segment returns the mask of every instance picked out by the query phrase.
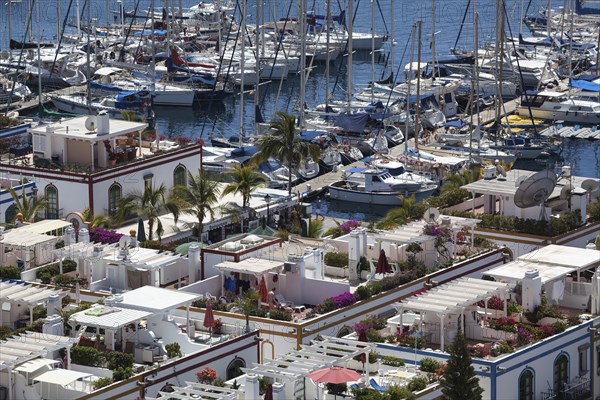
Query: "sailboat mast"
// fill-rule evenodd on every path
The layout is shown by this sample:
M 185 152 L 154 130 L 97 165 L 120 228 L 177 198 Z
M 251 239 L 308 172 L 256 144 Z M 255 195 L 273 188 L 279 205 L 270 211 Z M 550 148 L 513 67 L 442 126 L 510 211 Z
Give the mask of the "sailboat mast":
M 375 0 L 371 0 L 371 79 L 372 85 L 376 84 L 375 83 L 375 32 L 374 28 L 375 12 Z M 374 86 L 371 91 L 371 102 L 374 103 Z
M 498 120 L 501 114 L 502 100 L 503 64 L 504 66 L 504 19 L 505 17 L 503 3 L 504 0 L 496 0 L 497 8 L 497 14 L 498 18 L 497 22 L 496 45 L 496 60 L 498 68 L 499 68 L 497 86 L 497 94 L 495 112 L 495 119 Z
M 60 0 L 57 0 L 56 5 L 57 14 L 56 17 L 56 40 L 59 41 L 60 39 L 61 25 L 60 21 L 61 19 L 61 15 Z M 10 1 L 7 3 L 10 4 Z
M 435 10 L 435 1 L 437 0 L 432 0 L 432 25 L 431 40 L 432 62 L 432 75 L 433 79 L 435 79 L 436 69 L 435 71 L 436 63 L 436 40 L 435 35 L 436 37 L 435 24 L 436 17 Z
M 246 0 L 242 0 L 240 18 L 240 25 L 238 29 L 240 29 L 242 38 L 241 45 L 240 68 L 240 128 L 239 126 L 240 140 L 239 139 L 240 146 L 243 142 L 244 134 L 244 85 L 245 63 L 245 52 L 246 32 L 245 28 L 246 23 L 245 19 L 246 15 L 246 7 L 247 3 Z
M 472 160 L 472 153 L 473 131 L 475 128 L 479 133 L 479 111 L 478 106 L 479 102 L 478 57 L 478 21 L 476 7 L 476 0 L 473 0 L 473 54 L 474 58 L 473 75 L 471 78 L 470 117 L 470 123 L 471 127 L 469 141 L 469 159 Z M 474 123 L 474 114 L 477 114 L 476 125 Z M 478 105 L 474 105 L 476 101 Z
M 255 65 L 255 76 L 254 101 L 255 106 L 253 123 L 254 129 L 254 135 L 258 134 L 258 125 L 256 115 L 257 108 L 259 107 L 259 91 L 260 85 L 261 63 L 261 54 L 259 54 L 259 49 L 260 37 L 259 26 L 262 25 L 262 21 L 264 10 L 264 3 L 261 1 L 257 1 L 257 11 L 255 21 L 255 56 L 256 60 Z
M 300 74 L 300 96 L 299 125 L 302 130 L 304 127 L 305 117 L 304 113 L 306 84 L 306 28 L 307 21 L 306 14 L 306 0 L 301 0 L 298 2 L 299 10 L 299 17 L 301 41 L 301 52 L 300 65 L 301 69 Z
M 353 89 L 353 75 L 352 71 L 353 61 L 353 42 L 352 38 L 353 26 L 353 0 L 348 0 L 347 10 L 348 8 L 347 17 L 348 15 L 347 30 L 348 39 L 347 46 L 348 53 L 347 66 L 347 106 L 350 111 L 352 101 Z
M 394 0 L 390 0 L 390 12 L 391 24 L 390 43 L 391 49 L 390 47 L 391 57 L 391 68 L 392 74 L 395 70 L 395 36 L 394 31 L 395 33 L 394 14 Z
M 326 107 L 325 108 L 326 112 L 327 112 L 329 105 L 330 87 L 329 89 L 330 67 L 330 51 L 329 53 L 330 45 L 330 41 L 331 19 L 331 7 L 330 0 L 326 0 L 326 47 L 327 53 L 326 58 L 325 81 L 325 103 Z
M 11 7 L 12 9 L 12 4 L 10 0 L 9 0 L 7 4 L 8 24 L 8 36 L 9 42 L 12 38 L 12 12 Z M 12 51 L 9 45 L 9 53 L 10 55 Z
M 411 94 L 412 70 L 412 63 L 414 59 L 415 33 L 416 26 L 414 24 L 411 31 L 411 44 L 409 65 L 409 69 L 407 77 L 407 88 L 406 109 L 405 132 L 406 138 L 404 142 L 405 146 L 405 153 L 407 153 L 408 138 L 408 134 L 410 125 L 410 98 Z M 416 135 L 415 137 L 415 143 L 416 141 Z
M 80 12 L 80 4 L 79 0 L 76 0 L 76 20 L 77 34 L 77 38 L 79 38 L 81 33 L 81 29 Z
M 415 117 L 415 147 L 418 151 L 418 141 L 420 134 L 420 107 L 421 103 L 420 94 L 420 77 L 421 73 L 420 69 L 421 55 L 421 42 L 422 26 L 422 22 L 420 19 L 417 23 L 418 30 L 417 49 L 417 71 L 416 94 L 416 102 L 415 106 L 416 110 Z
M 90 1 L 88 0 L 86 9 L 87 13 L 87 23 L 88 29 L 86 30 L 87 34 L 87 39 L 86 62 L 86 69 L 87 77 L 89 78 L 91 77 L 90 62 L 90 55 L 91 47 L 90 38 L 91 20 L 90 5 Z M 89 82 L 86 86 L 86 94 L 88 109 L 88 114 L 92 115 L 91 104 L 91 90 Z

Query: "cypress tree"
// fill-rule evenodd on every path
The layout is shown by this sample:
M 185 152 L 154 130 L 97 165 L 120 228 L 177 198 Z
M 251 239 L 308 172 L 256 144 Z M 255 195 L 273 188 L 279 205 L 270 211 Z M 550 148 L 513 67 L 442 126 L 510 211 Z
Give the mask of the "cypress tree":
M 472 365 L 472 360 L 467 348 L 467 343 L 461 330 L 459 330 L 453 342 L 449 347 L 448 352 L 450 356 L 447 367 L 441 380 L 443 399 L 448 400 L 482 400 L 483 389 L 479 385 L 479 380 L 476 376 L 474 367 Z

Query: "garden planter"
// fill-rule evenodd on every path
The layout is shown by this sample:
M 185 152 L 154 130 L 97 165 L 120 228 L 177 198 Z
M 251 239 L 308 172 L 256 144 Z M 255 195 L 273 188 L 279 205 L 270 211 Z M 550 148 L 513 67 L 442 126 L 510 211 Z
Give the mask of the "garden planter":
M 340 277 L 345 278 L 343 277 L 348 277 L 348 267 L 340 268 L 327 265 L 325 265 L 325 271 L 326 275 L 334 276 L 335 277 Z

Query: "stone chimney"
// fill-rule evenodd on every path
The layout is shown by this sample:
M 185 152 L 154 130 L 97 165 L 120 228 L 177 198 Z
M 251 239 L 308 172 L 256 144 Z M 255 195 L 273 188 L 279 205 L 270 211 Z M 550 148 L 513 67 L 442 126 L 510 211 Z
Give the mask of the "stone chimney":
M 84 228 L 81 228 L 79 231 L 78 239 L 79 243 L 89 243 L 90 241 L 90 235 L 88 229 Z
M 348 246 L 348 253 L 349 275 L 349 281 L 356 281 L 360 278 L 359 275 L 359 265 L 362 249 L 362 231 L 359 235 L 359 230 L 352 230 L 349 235 Z
M 56 314 L 56 315 L 60 315 L 62 308 L 61 299 L 58 293 L 54 292 L 49 295 L 47 303 L 47 315 L 50 316 Z
M 63 239 L 66 247 L 67 246 L 68 246 L 74 243 L 75 243 L 75 237 L 74 233 L 75 231 L 73 227 L 71 226 L 70 226 L 65 229 L 64 237 Z
M 258 376 L 255 374 L 246 374 L 246 381 L 244 386 L 245 394 L 245 399 L 261 399 L 259 392 L 259 385 Z

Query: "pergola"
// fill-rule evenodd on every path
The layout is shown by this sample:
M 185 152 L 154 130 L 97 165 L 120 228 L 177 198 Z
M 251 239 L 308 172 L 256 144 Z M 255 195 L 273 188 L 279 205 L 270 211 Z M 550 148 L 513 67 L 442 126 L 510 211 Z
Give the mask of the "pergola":
M 102 305 L 96 305 L 88 309 L 71 315 L 68 321 L 70 325 L 74 327 L 78 325 L 91 327 L 95 327 L 99 332 L 99 329 L 104 329 L 112 335 L 111 346 L 111 350 L 115 349 L 115 342 L 114 337 L 117 330 L 147 318 L 153 314 L 149 312 Z M 123 335 L 122 340 L 122 349 L 125 349 L 125 338 Z
M 71 338 L 45 333 L 33 332 L 30 331 L 8 338 L 4 341 L 0 342 L 0 371 L 4 370 L 8 370 L 8 399 L 13 398 L 12 393 L 13 386 L 11 370 L 22 371 L 26 373 L 36 366 L 42 364 L 49 365 L 56 361 L 38 357 L 45 357 L 50 352 L 65 348 L 67 353 L 67 366 L 70 367 L 70 349 L 77 340 Z
M 23 262 L 23 268 L 28 269 L 31 267 L 32 261 L 38 259 L 35 265 L 39 265 L 43 246 L 54 249 L 54 244 L 59 241 L 59 237 L 49 235 L 42 233 L 37 233 L 33 231 L 25 230 L 19 228 L 4 232 L 0 241 L 0 261 L 6 265 L 6 258 L 7 248 L 22 252 L 20 256 Z
M 272 261 L 264 259 L 254 258 L 248 258 L 238 262 L 224 261 L 215 265 L 214 267 L 221 272 L 221 291 L 223 291 L 225 276 L 225 272 L 232 272 L 236 273 L 250 274 L 258 278 L 272 272 L 279 273 L 285 264 L 283 261 Z
M 0 282 L 0 304 L 4 303 L 23 304 L 27 305 L 29 307 L 30 315 L 30 324 L 33 324 L 33 308 L 38 305 L 47 302 L 50 296 L 54 294 L 64 295 L 66 293 L 61 290 L 43 288 L 21 283 Z M 0 314 L 0 321 L 2 321 L 2 317 Z
M 485 301 L 487 314 L 487 300 L 493 296 L 506 297 L 506 293 L 510 292 L 512 285 L 508 283 L 487 281 L 479 279 L 464 277 L 436 287 L 422 294 L 413 296 L 393 305 L 400 314 L 400 326 L 403 326 L 403 314 L 405 310 L 415 311 L 424 313 L 431 312 L 440 317 L 440 348 L 444 351 L 444 320 L 448 314 L 461 314 L 463 326 L 462 330 L 464 333 L 464 309 L 480 301 Z M 421 332 L 423 319 L 421 317 Z
M 277 359 L 268 361 L 262 364 L 253 363 L 253 368 L 241 368 L 244 372 L 263 376 L 267 376 L 276 379 L 285 379 L 293 382 L 303 378 L 310 373 L 316 370 L 333 366 L 342 366 L 347 362 L 360 355 L 365 354 L 368 361 L 368 354 L 375 349 L 372 343 L 362 342 L 355 340 L 324 336 L 322 340 L 314 341 L 312 345 L 302 345 L 302 350 L 292 350 L 285 355 Z
M 242 394 L 242 391 L 228 388 L 185 381 L 186 387 L 172 386 L 173 392 L 159 392 L 160 396 L 165 398 L 182 400 L 197 399 L 232 400 L 236 400 L 240 398 Z

